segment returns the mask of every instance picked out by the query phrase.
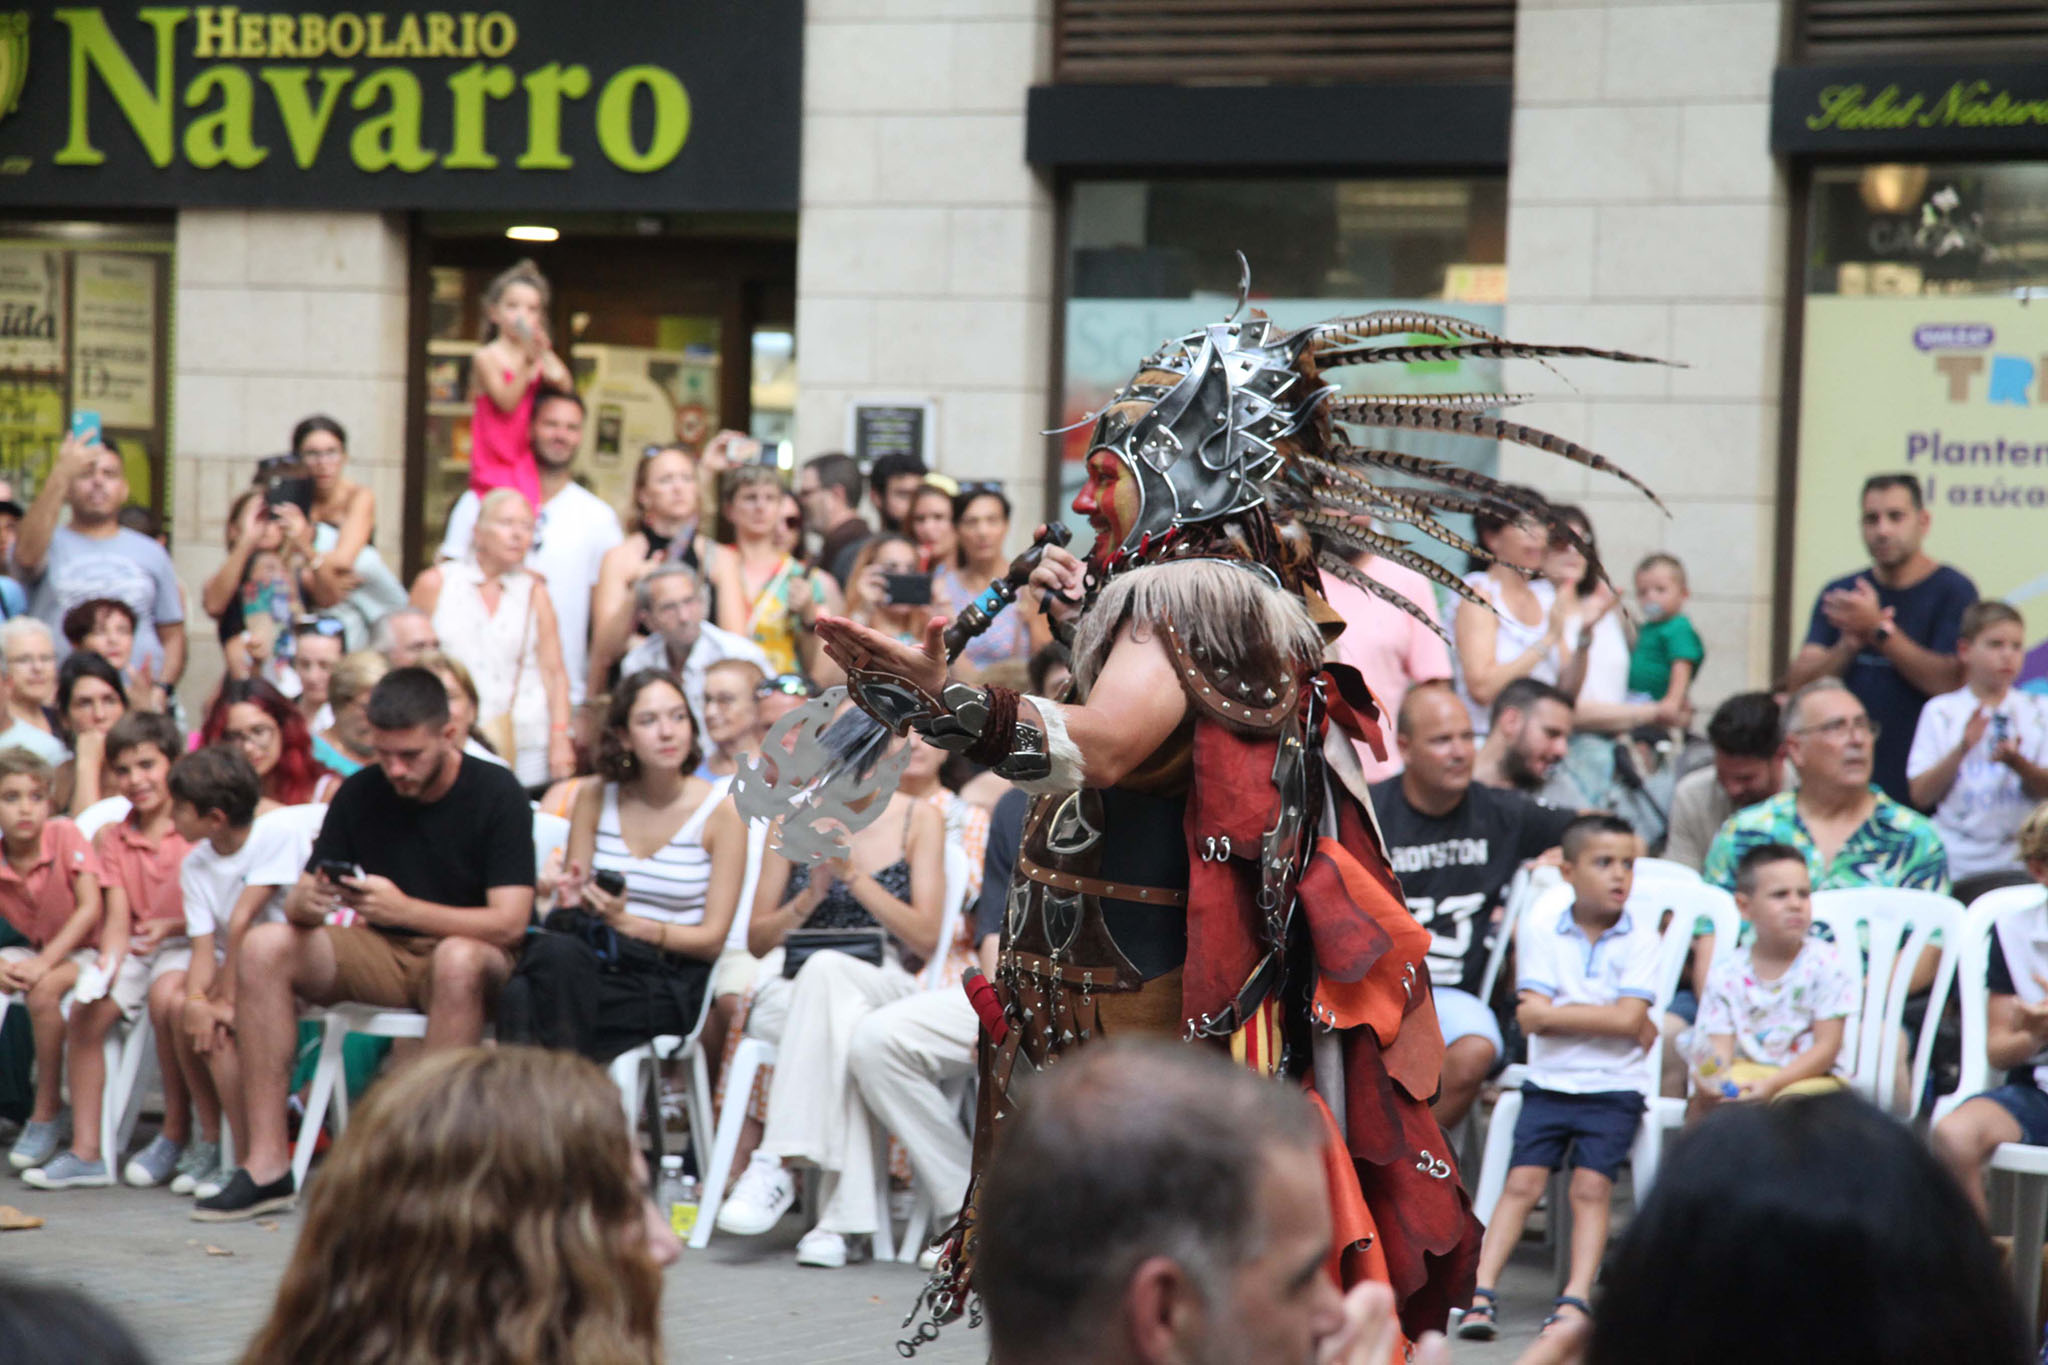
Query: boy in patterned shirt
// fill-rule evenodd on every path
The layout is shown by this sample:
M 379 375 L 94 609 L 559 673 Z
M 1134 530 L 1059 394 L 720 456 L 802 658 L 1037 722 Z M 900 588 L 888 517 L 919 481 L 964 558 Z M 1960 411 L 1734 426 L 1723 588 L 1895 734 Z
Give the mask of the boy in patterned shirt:
M 1786 844 L 1763 844 L 1747 850 L 1737 866 L 1735 900 L 1754 937 L 1725 956 L 1711 971 L 1701 1002 L 1697 1028 L 1707 1037 L 1737 1090 L 1734 1100 L 1770 1100 L 1782 1096 L 1827 1093 L 1843 1087 L 1834 1070 L 1841 1053 L 1847 1016 L 1857 1008 L 1861 976 L 1838 945 L 1808 936 L 1812 924 L 1811 883 L 1803 854 Z M 1692 1097 L 1691 1118 L 1703 1115 L 1722 1097 L 1703 1087 Z

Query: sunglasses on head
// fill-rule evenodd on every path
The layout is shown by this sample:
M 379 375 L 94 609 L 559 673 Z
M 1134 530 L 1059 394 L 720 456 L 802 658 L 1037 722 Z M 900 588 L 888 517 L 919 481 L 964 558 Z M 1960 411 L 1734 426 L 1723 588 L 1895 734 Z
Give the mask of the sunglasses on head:
M 779 694 L 787 696 L 808 698 L 814 695 L 811 683 L 801 675 L 793 673 L 784 673 L 768 679 L 757 685 L 755 692 L 757 699 Z
M 344 623 L 338 618 L 322 616 L 300 621 L 295 632 L 301 635 L 316 635 L 337 639 L 345 634 Z
M 1004 493 L 1004 483 L 999 480 L 983 480 L 958 483 L 958 494 L 963 495 L 974 495 L 986 493 L 1000 494 Z

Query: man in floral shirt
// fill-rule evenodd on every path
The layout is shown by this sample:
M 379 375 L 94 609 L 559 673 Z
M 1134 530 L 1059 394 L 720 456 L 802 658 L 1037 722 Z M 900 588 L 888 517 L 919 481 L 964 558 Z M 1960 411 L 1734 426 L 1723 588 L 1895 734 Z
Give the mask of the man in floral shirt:
M 1877 728 L 1858 699 L 1837 678 L 1828 677 L 1810 684 L 1793 695 L 1783 718 L 1786 758 L 1799 777 L 1798 787 L 1737 811 L 1721 828 L 1707 854 L 1702 876 L 1711 883 L 1733 891 L 1737 866 L 1748 849 L 1771 843 L 1792 846 L 1806 859 L 1814 890 L 1874 886 L 1949 891 L 1947 850 L 1930 820 L 1890 798 L 1870 783 Z

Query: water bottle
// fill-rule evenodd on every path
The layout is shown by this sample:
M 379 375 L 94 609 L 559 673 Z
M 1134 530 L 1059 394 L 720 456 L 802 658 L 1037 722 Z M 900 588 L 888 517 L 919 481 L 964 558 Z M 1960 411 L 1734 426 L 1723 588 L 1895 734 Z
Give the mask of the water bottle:
M 1693 1027 L 1679 1034 L 1677 1047 L 1701 1089 L 1717 1093 L 1724 1098 L 1734 1098 L 1740 1089 L 1728 1076 L 1729 1067 L 1714 1049 L 1710 1037 Z
M 681 1153 L 662 1156 L 658 1203 L 667 1213 L 671 1228 L 680 1239 L 687 1240 L 694 1228 L 700 1200 L 699 1182 L 684 1173 Z

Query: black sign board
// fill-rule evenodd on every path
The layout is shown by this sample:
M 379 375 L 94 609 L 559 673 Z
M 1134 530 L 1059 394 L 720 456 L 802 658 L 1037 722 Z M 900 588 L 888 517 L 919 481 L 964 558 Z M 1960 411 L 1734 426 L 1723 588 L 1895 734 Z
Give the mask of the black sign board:
M 1778 154 L 1938 156 L 1962 154 L 2039 155 L 2048 151 L 2048 63 L 1992 64 L 1951 65 L 1783 67 L 1774 74 L 1772 150 Z
M 212 205 L 481 210 L 556 207 L 603 211 L 793 211 L 797 206 L 803 0 L 520 0 L 490 10 L 366 9 L 308 0 L 249 5 L 71 5 L 0 14 L 0 204 L 74 207 Z
M 930 409 L 928 405 L 906 402 L 902 403 L 854 403 L 850 413 L 852 454 L 865 467 L 884 455 L 910 455 L 930 466 L 927 448 Z

